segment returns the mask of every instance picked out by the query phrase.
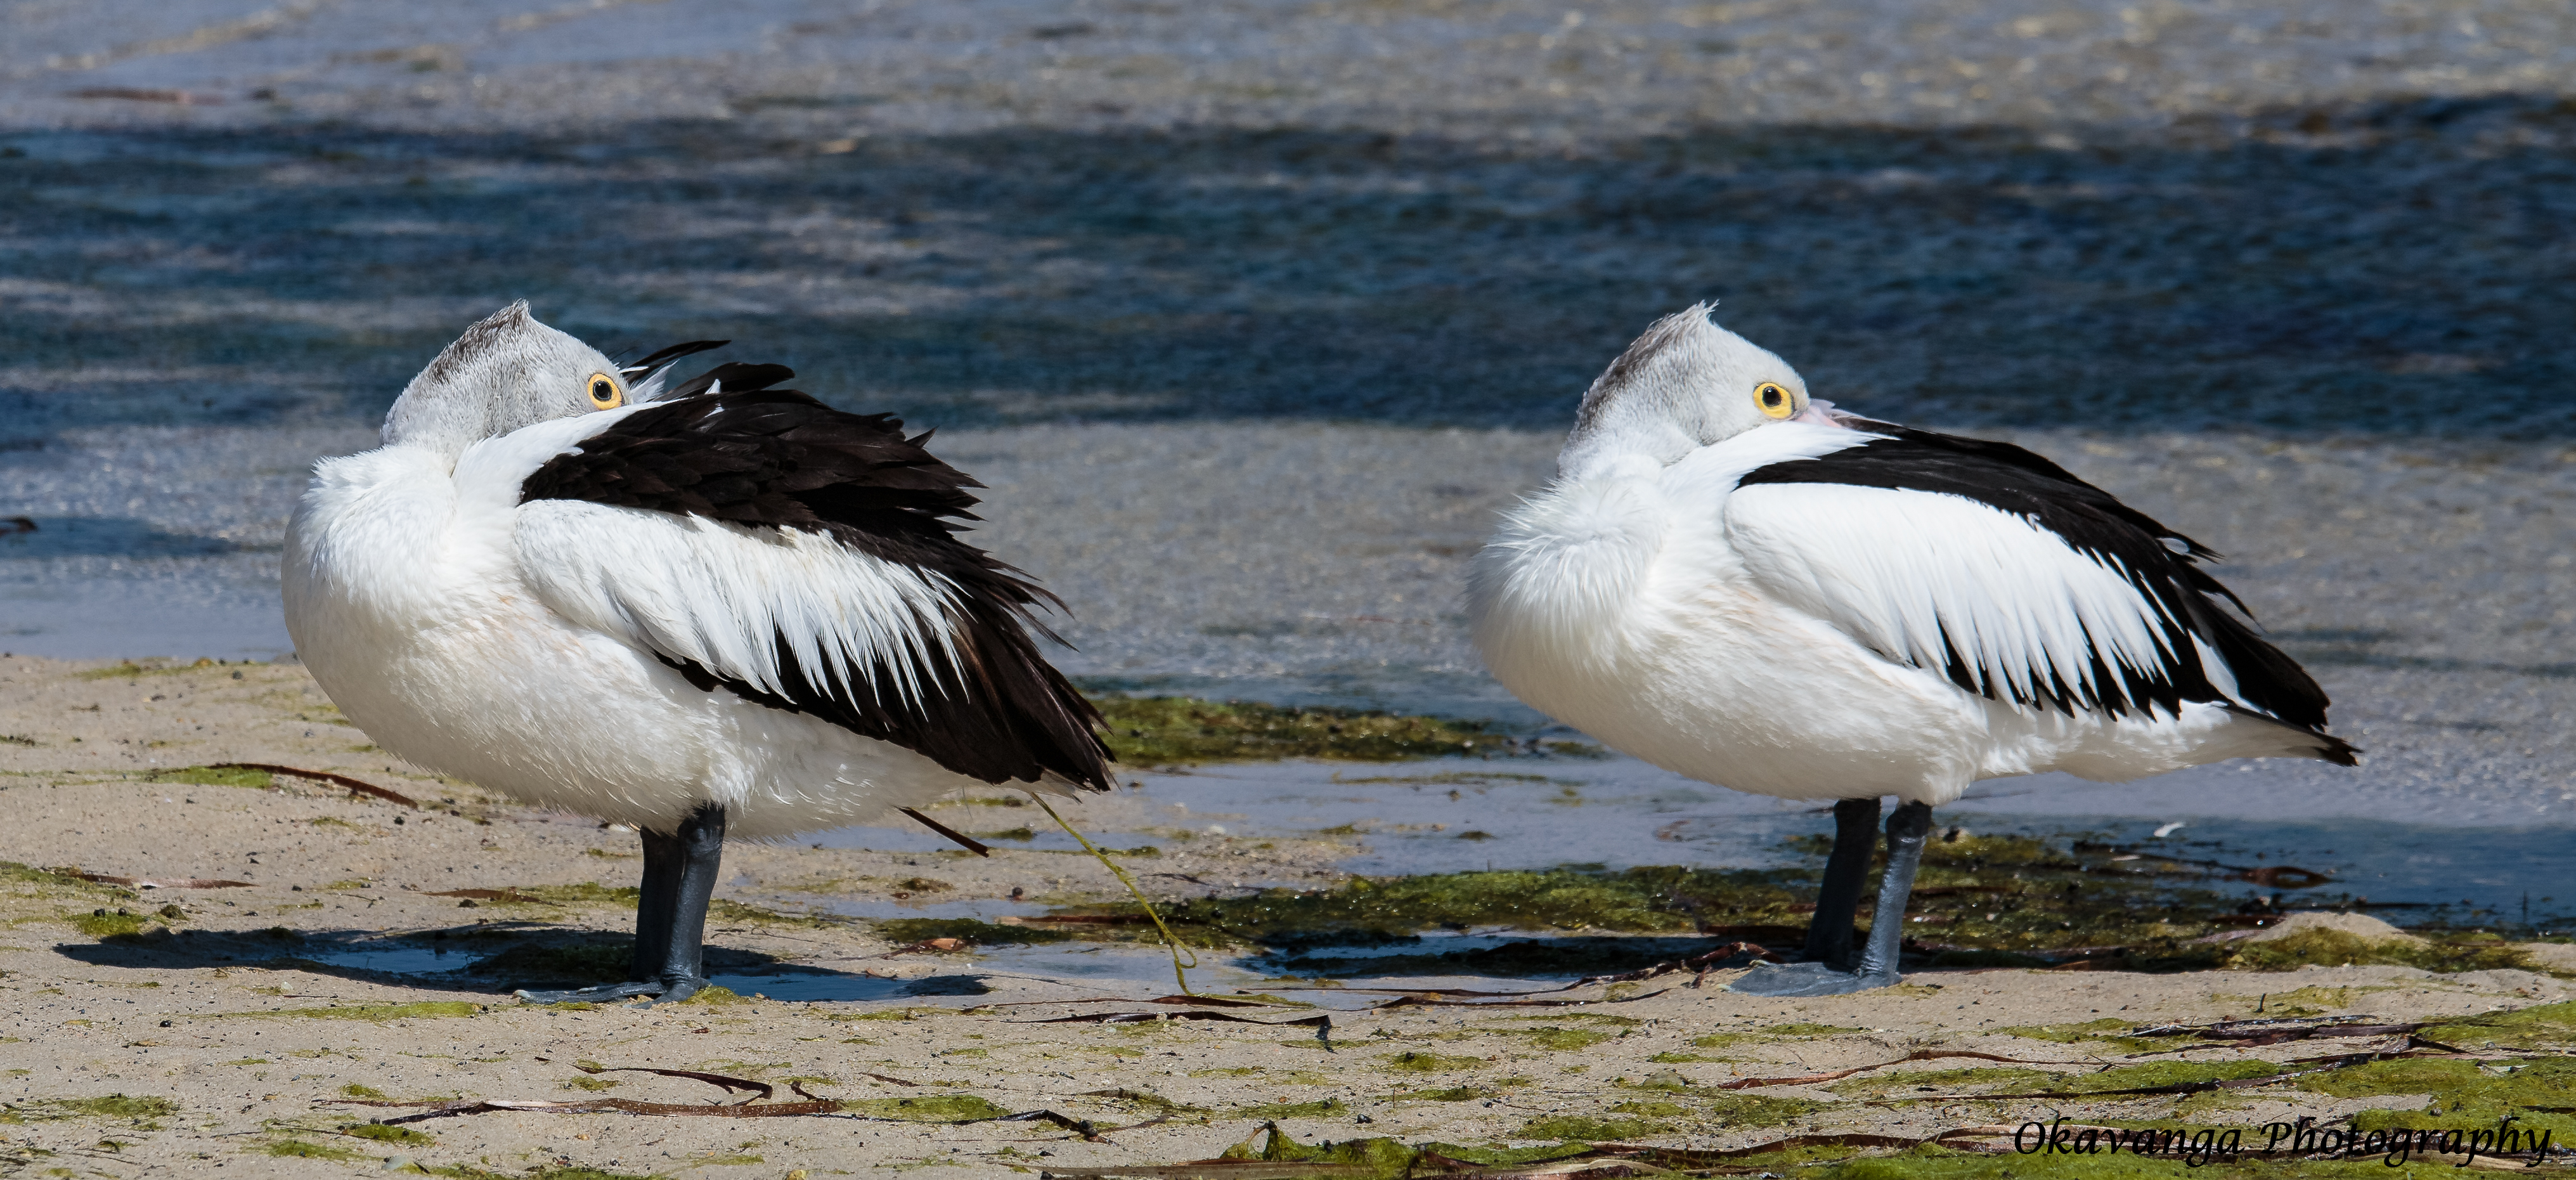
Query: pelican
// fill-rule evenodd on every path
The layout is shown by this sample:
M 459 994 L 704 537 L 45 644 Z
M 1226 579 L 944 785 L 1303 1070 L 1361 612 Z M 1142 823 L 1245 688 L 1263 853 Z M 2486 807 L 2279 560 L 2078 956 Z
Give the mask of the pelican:
M 292 517 L 282 571 L 286 621 L 300 658 L 343 713 L 388 752 L 526 801 L 634 827 L 644 858 L 630 979 L 589 989 L 519 993 L 528 1000 L 684 999 L 704 987 L 703 926 L 725 839 L 765 839 L 871 820 L 978 783 L 1108 790 L 1110 773 L 1094 710 L 1036 650 L 1033 610 L 1056 599 L 958 536 L 981 484 L 934 457 L 891 416 L 846 414 L 778 384 L 793 373 L 780 365 L 723 364 L 687 382 L 667 382 L 670 364 L 725 342 L 682 343 L 622 367 L 578 339 L 538 322 L 521 301 L 472 326 L 409 383 L 386 416 L 379 449 L 320 462 Z
M 2297 663 L 2258 636 L 2241 601 L 2200 567 L 2219 555 L 2019 446 L 1917 430 L 1833 411 L 1781 358 L 1714 324 L 1704 303 L 1655 322 L 1587 390 L 1552 481 L 1511 511 L 1470 569 L 1472 638 L 1492 673 L 1530 705 L 1644 761 L 1711 784 L 1783 798 L 1834 802 L 1836 833 L 1800 963 L 1756 968 L 1731 989 L 1770 997 L 1842 994 L 1896 982 L 1904 914 L 1935 807 L 1956 800 L 1975 780 L 2056 771 L 2113 783 L 2234 758 L 2310 758 L 2353 767 L 2358 750 L 2326 731 L 2327 696 Z M 1887 864 L 1867 942 L 1854 960 L 1854 924 L 1886 795 L 1899 802 L 1886 821 Z

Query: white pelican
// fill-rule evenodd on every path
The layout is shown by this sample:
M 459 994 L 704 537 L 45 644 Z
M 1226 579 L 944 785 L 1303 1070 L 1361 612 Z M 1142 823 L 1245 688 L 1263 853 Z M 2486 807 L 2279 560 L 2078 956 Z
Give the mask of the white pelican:
M 2196 563 L 2217 555 L 2019 446 L 1920 431 L 1832 412 L 1783 360 L 1712 323 L 1704 304 L 1656 322 L 1589 387 L 1551 483 L 1514 510 L 1472 566 L 1469 599 L 1475 642 L 1494 675 L 1531 705 L 1645 761 L 1712 784 L 1791 799 L 1836 799 L 1837 834 L 1800 964 L 1756 970 L 1733 990 L 1770 995 L 1834 995 L 1895 982 L 1905 908 L 1932 814 L 1978 779 L 2054 771 L 2117 782 L 2231 758 L 2302 757 L 2355 766 L 2356 749 L 2325 731 L 2327 699 L 2312 678 L 2216 600 L 2243 605 Z M 1901 802 L 1886 824 L 1889 856 L 1867 945 L 1853 964 L 1853 927 L 1884 794 Z
M 891 417 L 850 415 L 773 384 L 793 375 L 782 366 L 730 364 L 666 389 L 668 364 L 723 342 L 679 344 L 623 368 L 575 338 L 537 322 L 521 301 L 470 328 L 410 383 L 388 413 L 379 450 L 322 461 L 292 517 L 282 579 L 287 623 L 300 657 L 337 706 L 385 750 L 527 801 L 630 825 L 641 831 L 644 863 L 632 972 L 628 982 L 528 999 L 684 998 L 705 986 L 702 928 L 726 835 L 757 840 L 869 820 L 979 782 L 1107 789 L 1110 776 L 1094 710 L 1035 650 L 1030 611 L 1053 597 L 956 536 L 981 484 L 933 457 Z

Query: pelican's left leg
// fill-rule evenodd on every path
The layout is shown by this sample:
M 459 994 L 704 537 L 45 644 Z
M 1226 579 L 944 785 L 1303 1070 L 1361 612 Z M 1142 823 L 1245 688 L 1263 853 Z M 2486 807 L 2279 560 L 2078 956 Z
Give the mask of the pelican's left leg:
M 653 997 L 656 1003 L 684 1000 L 708 984 L 703 969 L 704 922 L 718 877 L 727 816 L 722 806 L 704 802 L 671 833 L 640 832 L 644 856 L 633 957 L 627 982 L 558 991 L 517 991 L 518 998 L 531 1003 L 580 1002 L 600 1003 L 635 997 Z
M 1802 963 L 1781 966 L 1761 965 L 1727 986 L 1727 990 L 1746 994 L 1779 997 L 1806 997 L 1853 993 L 1896 984 L 1907 904 L 1931 826 L 1930 806 L 1913 801 L 1899 806 L 1886 824 L 1888 860 L 1870 930 L 1857 970 L 1844 970 L 1838 964 Z

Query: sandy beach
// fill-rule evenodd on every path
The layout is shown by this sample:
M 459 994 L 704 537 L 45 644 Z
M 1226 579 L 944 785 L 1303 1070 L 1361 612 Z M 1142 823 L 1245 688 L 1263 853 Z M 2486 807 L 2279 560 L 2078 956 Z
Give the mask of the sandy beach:
M 1734 972 L 1674 973 L 1472 1006 L 1423 991 L 1286 990 L 1271 995 L 1321 1007 L 1176 1005 L 1169 980 L 1013 971 L 998 947 L 904 944 L 831 904 L 914 896 L 1111 904 L 1124 895 L 1094 861 L 1073 854 L 1004 848 L 993 854 L 737 845 L 711 926 L 712 962 L 793 985 L 827 977 L 877 998 L 807 1003 L 749 994 L 654 1009 L 525 1007 L 506 994 L 510 971 L 429 977 L 419 957 L 450 945 L 461 963 L 503 946 L 616 949 L 633 913 L 610 893 L 633 875 L 634 836 L 574 817 L 533 812 L 374 753 L 291 664 L 137 666 L 19 659 L 0 662 L 0 826 L 9 833 L 0 987 L 9 990 L 0 1158 L 30 1173 L 166 1174 L 225 1167 L 256 1175 L 332 1175 L 413 1164 L 447 1174 L 817 1176 L 885 1166 L 962 1165 L 972 1174 L 1173 1164 L 1213 1157 L 1273 1123 L 1292 1140 L 1505 1150 L 1586 1141 L 1717 1152 L 1821 1135 L 1784 1164 L 1871 1155 L 1957 1131 L 1938 1151 L 2008 1151 L 1984 1128 L 2036 1120 L 2253 1129 L 2298 1117 L 2383 1129 L 2457 1100 L 2459 1079 L 2424 1072 L 2427 1058 L 2464 1063 L 2472 1082 L 2576 1038 L 2568 947 L 2536 944 L 2529 968 L 2439 974 L 2397 966 L 2305 966 L 2291 973 L 1924 970 L 1890 991 L 1810 1001 L 1757 1000 L 1717 990 Z M 1322 837 L 1200 840 L 1157 859 L 1148 890 L 1167 901 L 1199 891 L 1184 876 L 1332 888 L 1345 843 Z M 824 1103 L 781 1117 L 524 1109 L 445 1114 L 365 1102 L 578 1102 L 599 1097 L 683 1107 L 761 1096 L 633 1069 L 695 1071 L 774 1088 L 774 1101 Z M 2158 1025 L 2346 1016 L 2320 1037 L 2260 1045 L 2135 1034 Z M 416 800 L 417 808 L 297 775 L 228 783 L 213 763 L 264 763 L 343 775 Z M 2197 1093 L 2101 1094 L 2324 1069 L 2337 1070 Z M 399 945 L 413 957 L 378 970 L 342 951 Z M 1119 826 L 1115 798 L 1075 810 L 1084 825 Z M 2509 1100 L 2537 1107 L 2570 1082 L 2541 1080 Z M 1141 1023 L 1056 1022 L 1115 1013 L 1147 1013 Z M 1065 1121 L 973 1121 L 1037 1110 Z M 977 806 L 937 811 L 972 829 Z

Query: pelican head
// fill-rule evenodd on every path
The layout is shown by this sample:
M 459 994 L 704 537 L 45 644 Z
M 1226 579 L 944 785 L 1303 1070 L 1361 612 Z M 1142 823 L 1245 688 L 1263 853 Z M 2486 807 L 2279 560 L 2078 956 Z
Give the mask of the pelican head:
M 1664 467 L 1694 451 L 1757 428 L 1789 421 L 1836 425 L 1810 397 L 1802 377 L 1780 357 L 1713 323 L 1704 302 L 1655 322 L 1615 360 L 1585 393 L 1576 423 L 1559 457 L 1559 476 L 1574 479 L 1607 462 L 1645 457 Z
M 474 325 L 449 345 L 408 384 L 388 413 L 381 436 L 386 444 L 421 446 L 455 457 L 477 441 L 498 437 L 541 422 L 622 407 L 631 397 L 627 376 L 613 361 L 578 339 L 536 320 L 520 300 Z

